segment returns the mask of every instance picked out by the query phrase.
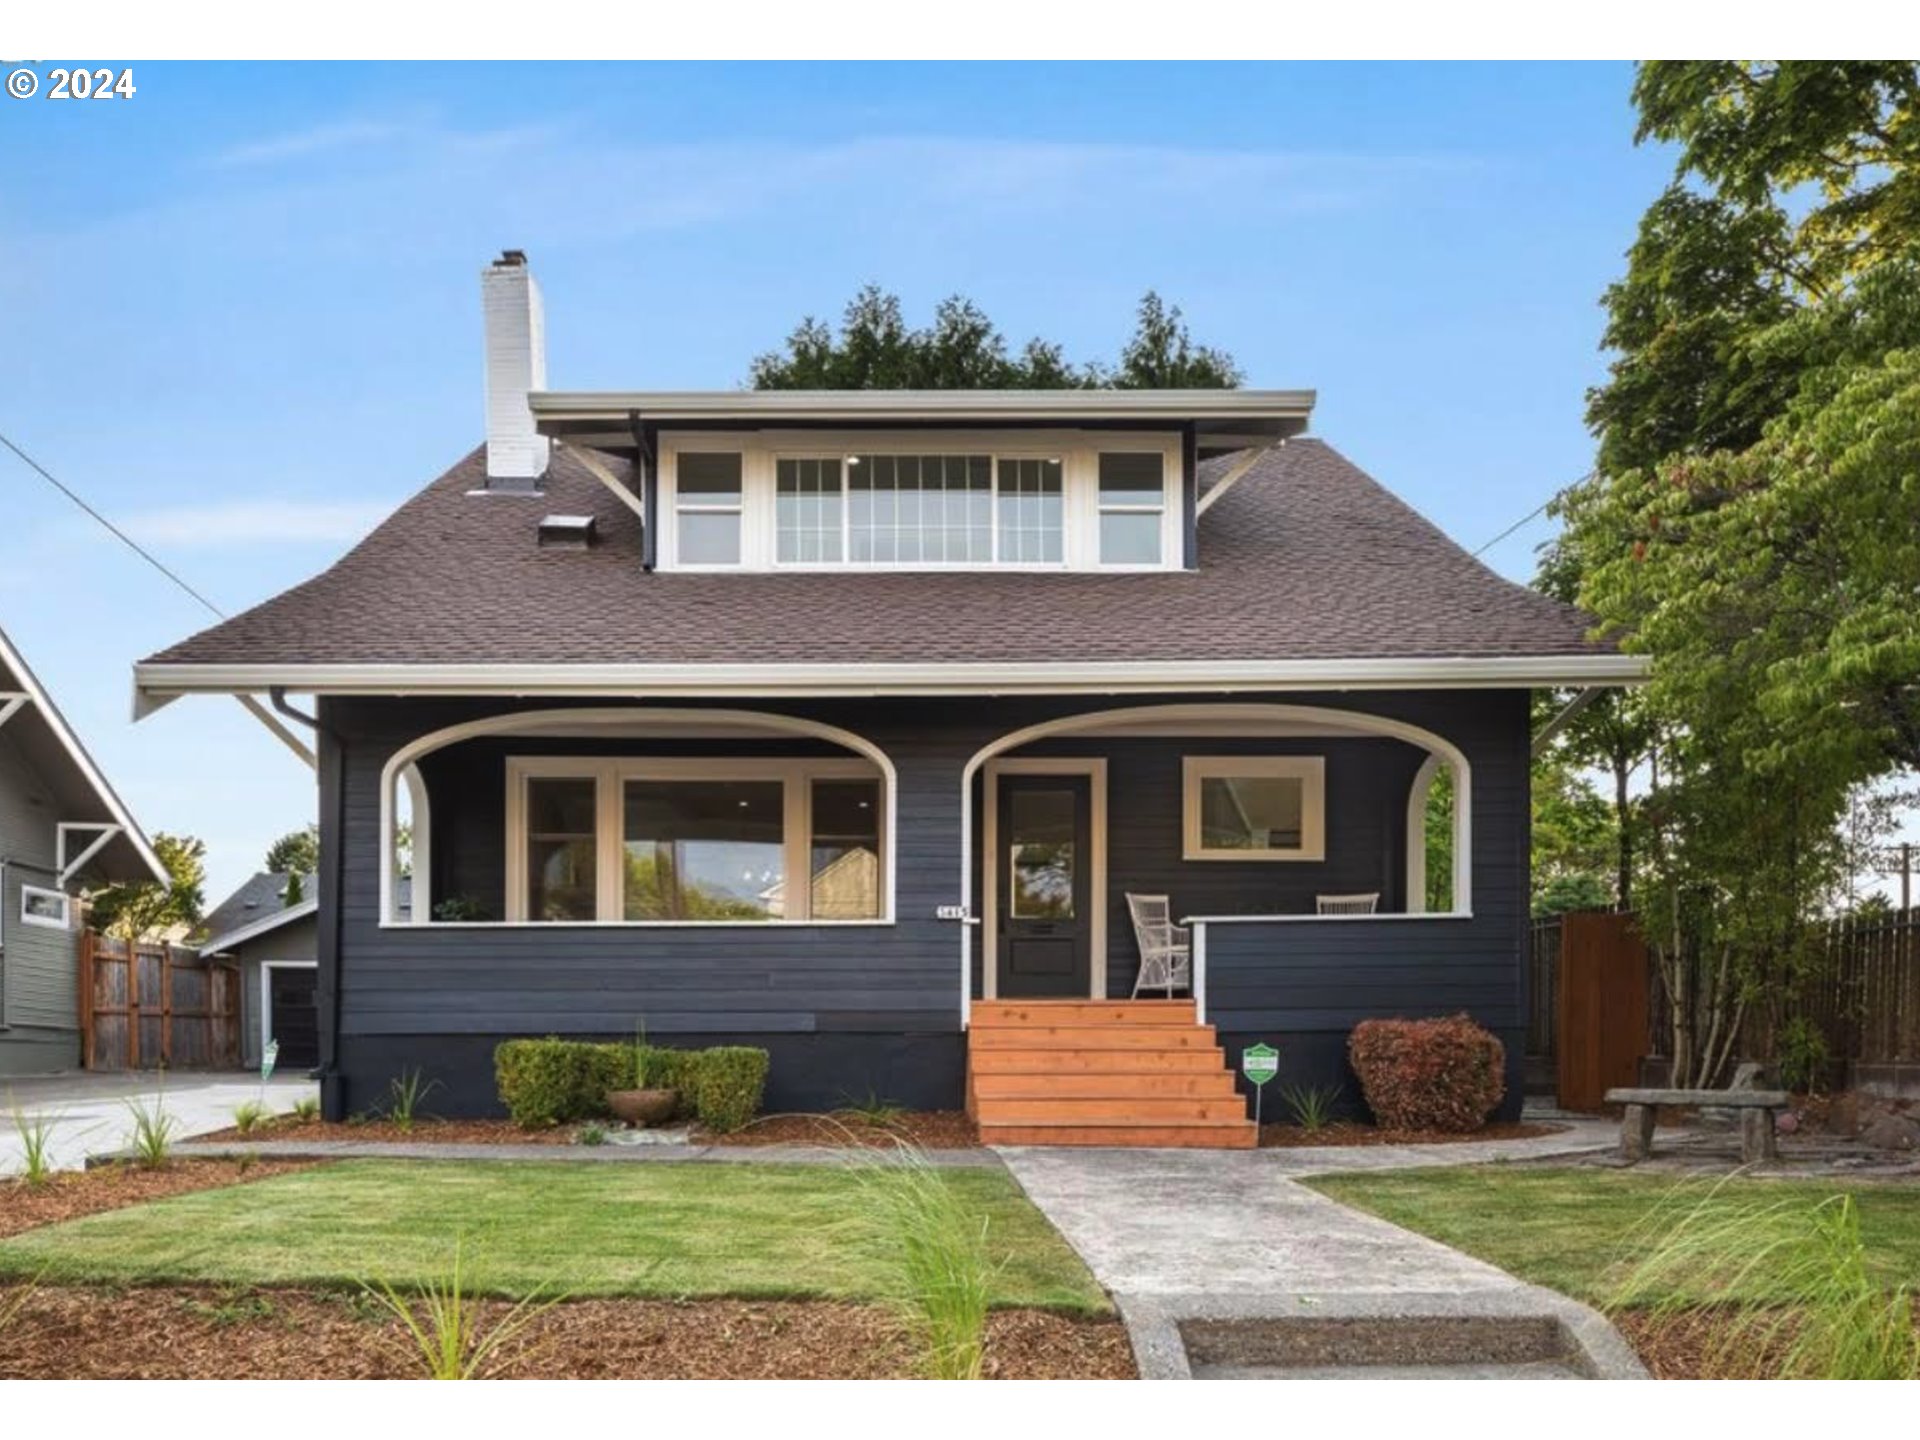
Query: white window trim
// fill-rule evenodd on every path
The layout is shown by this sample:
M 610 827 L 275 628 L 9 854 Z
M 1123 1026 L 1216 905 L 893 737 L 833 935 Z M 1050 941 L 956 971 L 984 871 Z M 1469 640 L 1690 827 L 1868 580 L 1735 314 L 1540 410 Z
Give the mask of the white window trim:
M 516 756 L 507 758 L 505 923 L 553 928 L 575 927 L 764 929 L 770 926 L 869 926 L 892 924 L 892 839 L 888 825 L 887 776 L 869 760 L 834 757 L 759 758 Z M 623 917 L 623 786 L 628 780 L 777 780 L 783 784 L 783 843 L 788 905 L 804 913 L 760 920 L 630 920 Z M 537 921 L 526 915 L 526 783 L 533 778 L 594 779 L 596 786 L 596 919 L 589 921 Z M 882 914 L 870 920 L 815 920 L 809 914 L 811 887 L 794 881 L 810 875 L 812 830 L 811 802 L 814 779 L 872 779 L 881 790 L 876 816 L 880 848 L 879 896 Z
M 1159 432 L 1033 431 L 949 431 L 824 432 L 770 430 L 746 434 L 667 432 L 659 436 L 661 537 L 658 561 L 661 570 L 703 573 L 778 572 L 1033 572 L 1090 571 L 1113 573 L 1183 569 L 1180 526 L 1165 519 L 1179 514 L 1182 498 L 1180 437 Z M 1003 459 L 1060 459 L 1063 463 L 1063 559 L 1058 562 L 858 562 L 847 559 L 850 508 L 844 502 L 845 469 L 842 465 L 842 560 L 838 562 L 780 562 L 777 557 L 777 463 L 786 459 L 815 459 L 888 453 L 986 455 L 991 462 L 994 554 L 999 550 L 999 462 Z M 742 461 L 741 543 L 739 564 L 682 564 L 678 557 L 678 459 L 681 453 L 739 453 Z M 1161 557 L 1158 564 L 1100 564 L 1098 461 L 1100 453 L 1157 453 L 1163 457 Z M 687 510 L 732 509 L 690 502 Z
M 21 902 L 20 920 L 22 924 L 40 928 L 68 931 L 72 928 L 72 896 L 63 891 L 23 883 L 20 888 Z M 32 913 L 28 906 L 29 898 L 56 898 L 60 903 L 60 918 L 56 920 Z
M 1320 756 L 1266 756 L 1190 755 L 1183 758 L 1183 859 L 1190 861 L 1267 862 L 1321 862 L 1325 856 L 1325 759 Z M 1301 845 L 1293 849 L 1243 850 L 1205 848 L 1203 841 L 1201 805 L 1201 782 L 1221 778 L 1293 778 L 1303 781 Z

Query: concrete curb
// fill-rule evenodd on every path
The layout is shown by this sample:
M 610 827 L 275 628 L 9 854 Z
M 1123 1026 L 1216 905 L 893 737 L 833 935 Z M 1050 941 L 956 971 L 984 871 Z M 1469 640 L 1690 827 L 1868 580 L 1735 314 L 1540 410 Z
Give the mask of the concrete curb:
M 244 1143 L 184 1142 L 173 1145 L 171 1155 L 181 1159 L 398 1159 L 428 1161 L 543 1163 L 682 1163 L 824 1165 L 848 1166 L 865 1163 L 898 1163 L 895 1152 L 881 1149 L 792 1146 L 732 1146 L 690 1145 L 608 1146 L 485 1144 L 455 1144 L 325 1141 L 264 1141 Z M 927 1163 L 940 1168 L 1005 1168 L 1000 1158 L 988 1149 L 921 1151 Z M 88 1156 L 87 1168 L 134 1159 L 133 1152 L 123 1149 Z
M 1464 1294 L 1438 1293 L 1299 1295 L 1118 1295 L 1114 1297 L 1128 1331 L 1141 1379 L 1192 1379 L 1193 1370 L 1181 1324 L 1192 1321 L 1387 1320 L 1419 1318 L 1469 1321 L 1547 1320 L 1557 1324 L 1572 1362 L 1594 1379 L 1650 1379 L 1631 1347 L 1602 1315 L 1585 1305 L 1542 1287 L 1524 1286 L 1514 1290 Z

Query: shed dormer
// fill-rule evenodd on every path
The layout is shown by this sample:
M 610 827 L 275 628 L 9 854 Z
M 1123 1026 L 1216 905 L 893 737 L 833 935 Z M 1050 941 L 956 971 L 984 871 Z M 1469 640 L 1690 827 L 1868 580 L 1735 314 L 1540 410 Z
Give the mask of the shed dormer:
M 532 393 L 528 402 L 539 432 L 577 450 L 617 451 L 635 459 L 645 514 L 649 565 L 675 571 L 874 571 L 971 569 L 1106 572 L 1194 568 L 1199 461 L 1212 455 L 1271 446 L 1305 430 L 1315 397 L 1308 391 L 953 391 Z

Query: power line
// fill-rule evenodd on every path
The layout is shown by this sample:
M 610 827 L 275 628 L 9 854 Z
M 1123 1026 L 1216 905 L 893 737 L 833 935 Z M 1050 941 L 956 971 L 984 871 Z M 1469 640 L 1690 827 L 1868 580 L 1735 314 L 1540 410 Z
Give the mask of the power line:
M 4 433 L 0 431 L 0 442 L 74 504 L 147 563 L 217 618 L 223 620 L 228 618 L 226 613 L 155 556 L 103 515 L 72 489 L 62 482 Z
M 1594 472 L 1590 472 L 1562 487 L 1533 510 L 1500 532 L 1490 540 L 1471 553 L 1473 558 L 1477 558 L 1540 516 L 1557 500 L 1569 490 L 1592 478 Z

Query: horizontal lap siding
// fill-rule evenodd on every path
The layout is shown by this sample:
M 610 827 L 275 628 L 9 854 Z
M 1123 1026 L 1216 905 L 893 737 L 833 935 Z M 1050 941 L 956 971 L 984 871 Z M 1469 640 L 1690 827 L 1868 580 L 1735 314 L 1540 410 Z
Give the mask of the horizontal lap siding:
M 893 925 L 442 929 L 379 927 L 379 772 L 394 749 L 424 732 L 487 712 L 479 707 L 414 706 L 391 702 L 333 702 L 328 715 L 347 737 L 347 871 L 343 910 L 342 1033 L 349 1036 L 532 1033 L 619 1034 L 643 1022 L 650 1034 L 821 1033 L 853 1029 L 959 1032 L 958 930 L 933 918 L 936 906 L 958 899 L 958 776 L 978 741 L 968 728 L 943 725 L 939 706 L 890 717 L 871 706 L 860 716 L 820 716 L 853 729 L 884 748 L 899 772 L 897 922 Z M 588 753 L 591 745 L 536 739 L 471 742 L 423 764 L 433 806 L 434 895 L 474 894 L 494 907 L 502 903 L 504 758 L 507 753 Z M 647 753 L 818 754 L 809 741 L 647 743 Z
M 379 927 L 379 771 L 396 748 L 429 731 L 513 707 L 481 702 L 327 699 L 323 716 L 341 734 L 345 813 L 339 1000 L 342 1037 L 471 1036 L 517 1033 L 625 1034 L 642 1017 L 651 1033 L 799 1035 L 851 1031 L 958 1034 L 959 929 L 933 918 L 936 906 L 961 901 L 959 783 L 967 760 L 992 739 L 1054 716 L 1136 704 L 1259 699 L 1241 696 L 741 703 L 737 708 L 781 711 L 844 727 L 882 747 L 898 771 L 895 925 L 612 929 Z M 1381 889 L 1383 906 L 1398 903 L 1404 863 L 1400 827 L 1417 752 L 1390 741 L 1327 741 L 1269 748 L 1213 739 L 1083 742 L 1067 736 L 1034 752 L 1109 756 L 1109 956 L 1114 994 L 1130 990 L 1136 955 L 1123 897 L 1127 889 L 1170 893 L 1178 911 L 1308 910 L 1315 891 Z M 1516 1022 L 1521 1010 L 1527 836 L 1526 697 L 1514 691 L 1392 695 L 1274 695 L 1274 702 L 1341 707 L 1396 717 L 1435 730 L 1463 747 L 1474 765 L 1475 917 L 1470 921 L 1212 927 L 1210 1007 L 1222 1030 L 1342 1030 L 1365 1015 L 1467 1010 L 1499 1029 Z M 1290 747 L 1329 754 L 1329 863 L 1321 865 L 1184 862 L 1179 857 L 1180 754 Z M 494 748 L 482 775 L 463 775 L 449 756 L 425 767 L 434 794 L 436 894 L 500 867 L 498 752 L 561 750 L 560 742 L 532 740 Z M 472 834 L 454 842 L 441 830 L 459 792 L 475 818 Z M 754 754 L 754 742 L 728 741 L 723 748 Z
M 1508 1097 L 1502 1112 L 1518 1114 L 1524 1046 L 1530 785 L 1526 697 L 1502 693 L 1428 697 L 1424 708 L 1434 712 L 1444 702 L 1450 717 L 1407 715 L 1459 744 L 1472 766 L 1473 912 L 1470 918 L 1217 924 L 1206 927 L 1207 1018 L 1238 1044 L 1260 1039 L 1319 1055 L 1324 1072 L 1305 1078 L 1354 1084 L 1339 1058 L 1346 1033 L 1367 1018 L 1435 1016 L 1464 1012 L 1501 1037 L 1508 1053 Z

